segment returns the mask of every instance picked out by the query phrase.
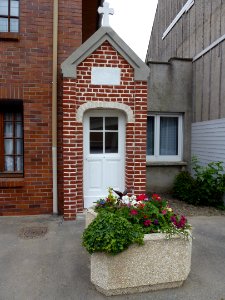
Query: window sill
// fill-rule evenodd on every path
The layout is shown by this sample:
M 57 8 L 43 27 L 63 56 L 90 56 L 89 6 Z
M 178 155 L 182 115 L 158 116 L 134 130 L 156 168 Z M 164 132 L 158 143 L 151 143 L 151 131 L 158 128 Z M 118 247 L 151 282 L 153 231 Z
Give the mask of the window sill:
M 0 32 L 0 40 L 12 40 L 17 41 L 21 38 L 20 37 L 19 33 L 7 32 Z
M 24 178 L 0 178 L 0 188 L 12 188 L 23 187 L 24 185 Z
M 187 166 L 187 162 L 181 161 L 174 162 L 164 161 L 147 161 L 146 164 L 146 166 Z

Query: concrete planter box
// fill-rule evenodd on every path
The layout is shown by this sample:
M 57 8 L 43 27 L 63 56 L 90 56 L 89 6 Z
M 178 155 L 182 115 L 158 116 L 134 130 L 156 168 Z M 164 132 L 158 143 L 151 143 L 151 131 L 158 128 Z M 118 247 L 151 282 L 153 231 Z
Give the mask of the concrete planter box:
M 113 295 L 152 291 L 167 288 L 173 288 L 181 286 L 184 281 L 187 278 L 190 271 L 191 263 L 192 239 L 186 240 L 183 239 L 178 236 L 175 236 L 168 240 L 164 234 L 149 234 L 144 237 L 144 246 L 132 245 L 125 251 L 114 256 L 103 253 L 95 253 L 91 255 L 91 281 L 95 286 L 97 290 L 108 296 Z M 87 210 L 86 226 L 95 218 L 96 214 L 91 210 Z

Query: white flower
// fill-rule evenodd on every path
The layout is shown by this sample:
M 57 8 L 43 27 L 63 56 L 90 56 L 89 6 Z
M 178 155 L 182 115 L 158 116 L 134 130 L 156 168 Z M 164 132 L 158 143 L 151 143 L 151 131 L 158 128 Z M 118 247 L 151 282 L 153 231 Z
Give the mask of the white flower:
M 134 195 L 133 195 L 129 198 L 133 201 L 134 200 L 136 200 L 136 196 Z
M 132 200 L 131 203 L 132 205 L 136 205 L 138 202 L 136 200 Z
M 122 199 L 122 203 L 127 204 L 131 203 L 130 202 L 130 200 L 129 196 L 123 196 Z

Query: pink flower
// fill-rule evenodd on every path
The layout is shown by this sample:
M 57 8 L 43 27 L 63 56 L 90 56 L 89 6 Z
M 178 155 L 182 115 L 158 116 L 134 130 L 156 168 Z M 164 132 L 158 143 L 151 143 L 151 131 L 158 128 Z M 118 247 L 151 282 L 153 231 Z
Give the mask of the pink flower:
M 161 199 L 161 197 L 157 194 L 153 194 L 152 197 L 153 201 L 154 200 L 160 201 Z
M 165 215 L 167 214 L 167 210 L 162 210 L 162 214 Z
M 147 227 L 151 225 L 151 220 L 147 219 L 149 220 L 145 220 L 144 222 L 144 226 L 146 226 Z
M 139 201 L 143 201 L 148 200 L 148 196 L 146 194 L 142 194 L 138 196 L 137 196 L 136 200 Z
M 171 220 L 175 226 L 179 229 L 181 229 L 185 227 L 187 220 L 184 216 L 181 216 L 180 221 L 178 221 L 175 215 L 171 217 Z
M 133 215 L 137 215 L 138 213 L 138 211 L 133 209 L 133 210 L 130 211 L 130 214 Z

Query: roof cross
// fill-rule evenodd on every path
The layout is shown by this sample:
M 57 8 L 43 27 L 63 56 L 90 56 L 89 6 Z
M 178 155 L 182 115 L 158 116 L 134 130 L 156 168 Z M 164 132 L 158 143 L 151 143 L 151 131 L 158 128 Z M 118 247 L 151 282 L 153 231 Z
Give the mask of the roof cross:
M 98 9 L 98 13 L 103 15 L 103 19 L 102 26 L 110 26 L 109 23 L 109 15 L 113 15 L 114 13 L 114 9 L 110 8 L 109 7 L 109 3 L 105 2 L 103 3 L 103 7 L 99 7 Z

